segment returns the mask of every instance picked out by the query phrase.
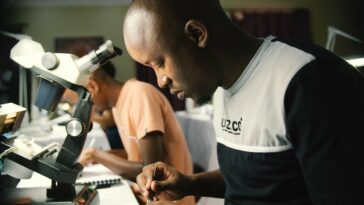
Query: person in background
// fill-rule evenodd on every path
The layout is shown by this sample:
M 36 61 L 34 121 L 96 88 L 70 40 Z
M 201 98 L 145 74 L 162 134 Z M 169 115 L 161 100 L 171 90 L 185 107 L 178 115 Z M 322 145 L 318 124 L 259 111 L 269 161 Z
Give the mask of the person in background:
M 127 12 L 124 22 L 123 34 L 126 47 L 131 57 L 141 63 L 152 68 L 156 73 L 160 87 L 167 87 L 181 99 L 191 97 L 198 105 L 207 102 L 213 96 L 214 116 L 214 126 L 218 144 L 217 148 L 220 170 L 190 175 L 184 174 L 162 162 L 155 163 L 145 167 L 137 179 L 139 190 L 147 197 L 151 196 L 168 195 L 170 200 L 174 200 L 193 195 L 225 198 L 225 205 L 327 205 L 364 204 L 364 148 L 364 108 L 364 80 L 358 71 L 344 60 L 329 51 L 312 44 L 285 40 L 277 37 L 256 38 L 250 35 L 229 20 L 218 0 L 134 0 Z M 174 203 L 157 199 L 154 204 L 172 204 Z
M 112 149 L 124 149 L 121 139 L 117 130 L 117 127 L 113 118 L 111 109 L 107 109 L 100 112 L 94 113 L 93 117 L 92 115 L 92 120 L 100 124 L 103 129 L 106 133 L 109 142 Z M 111 77 L 111 78 L 115 78 L 116 72 L 116 70 L 113 64 L 109 61 L 103 65 L 102 66 L 103 71 Z
M 112 115 L 112 111 L 109 109 L 98 112 L 93 113 L 92 117 L 92 121 L 99 123 L 106 134 L 109 143 L 111 148 L 114 149 L 122 149 L 124 148 Z M 77 95 L 74 91 L 67 89 L 64 94 L 62 98 L 63 101 L 72 105 L 76 104 L 78 100 L 78 96 Z M 113 64 L 110 61 L 101 66 L 103 67 L 102 68 L 105 72 L 107 74 L 111 77 L 114 78 L 116 74 L 116 70 Z M 125 156 L 124 152 L 123 150 L 121 156 Z M 72 112 L 72 110 L 68 110 L 68 112 Z M 71 108 L 74 106 L 70 106 Z
M 105 72 L 103 67 L 94 71 L 88 81 L 87 88 L 91 95 L 94 106 L 95 112 L 101 112 L 105 110 L 112 110 L 112 115 L 118 130 L 127 155 L 127 160 L 112 153 L 94 148 L 86 148 L 80 155 L 79 162 L 85 166 L 91 163 L 100 163 L 112 170 L 115 173 L 120 175 L 125 178 L 135 181 L 136 177 L 143 169 L 146 165 L 160 161 L 164 162 L 171 165 L 181 172 L 187 174 L 191 174 L 193 170 L 191 158 L 183 132 L 177 120 L 173 110 L 167 99 L 152 85 L 132 79 L 128 80 L 124 83 L 118 82 Z M 177 204 L 190 205 L 195 204 L 194 197 L 187 197 L 177 202 Z M 138 198 L 143 204 L 148 199 L 139 194 Z M 160 196 L 161 200 L 165 197 Z
M 106 110 L 105 110 L 100 113 L 94 113 L 92 117 L 92 121 L 99 123 L 104 131 L 105 131 L 108 141 L 110 145 L 111 149 L 123 149 L 124 147 L 121 141 L 120 135 L 119 134 L 114 120 L 112 115 L 112 111 L 108 109 Z

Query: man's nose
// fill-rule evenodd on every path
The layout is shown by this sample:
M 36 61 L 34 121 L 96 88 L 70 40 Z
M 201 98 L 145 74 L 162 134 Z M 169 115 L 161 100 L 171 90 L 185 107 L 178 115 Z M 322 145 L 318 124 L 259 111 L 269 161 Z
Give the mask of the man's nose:
M 168 87 L 171 83 L 172 82 L 171 79 L 164 75 L 157 75 L 157 79 L 158 85 L 159 87 L 164 88 Z

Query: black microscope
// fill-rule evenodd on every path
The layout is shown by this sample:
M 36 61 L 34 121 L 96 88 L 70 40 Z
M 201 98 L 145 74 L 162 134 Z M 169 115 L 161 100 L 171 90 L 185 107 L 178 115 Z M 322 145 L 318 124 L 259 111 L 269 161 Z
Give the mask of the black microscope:
M 86 55 L 80 58 L 72 54 L 44 52 L 43 47 L 37 42 L 27 39 L 23 39 L 14 46 L 11 51 L 11 59 L 26 69 L 30 69 L 40 76 L 40 81 L 37 96 L 34 104 L 40 108 L 49 111 L 54 111 L 59 103 L 66 88 L 70 89 L 76 92 L 79 100 L 71 120 L 67 122 L 66 127 L 67 135 L 62 146 L 55 143 L 40 147 L 33 142 L 19 139 L 11 134 L 19 127 L 24 114 L 16 114 L 24 112 L 8 113 L 0 118 L 0 131 L 1 135 L 0 142 L 0 158 L 7 160 L 52 179 L 52 186 L 48 188 L 12 188 L 1 190 L 0 204 L 75 204 L 97 204 L 97 191 L 87 186 L 74 186 L 75 182 L 84 167 L 76 161 L 77 160 L 83 148 L 88 131 L 92 128 L 90 118 L 92 107 L 91 95 L 85 87 L 90 74 L 110 59 L 122 53 L 121 49 L 113 46 L 111 41 L 107 41 L 96 50 L 93 50 Z M 10 110 L 5 108 L 3 104 L 3 110 Z

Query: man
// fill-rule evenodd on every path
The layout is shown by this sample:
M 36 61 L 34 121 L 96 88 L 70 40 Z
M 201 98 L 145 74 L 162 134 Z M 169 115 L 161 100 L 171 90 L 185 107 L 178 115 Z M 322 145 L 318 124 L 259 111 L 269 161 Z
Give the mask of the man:
M 245 204 L 252 205 L 345 204 L 364 204 L 364 148 L 364 132 L 362 123 L 364 122 L 364 80 L 360 73 L 343 60 L 328 51 L 313 45 L 286 41 L 272 36 L 262 39 L 253 37 L 234 25 L 225 14 L 218 0 L 134 0 L 128 10 L 124 23 L 124 38 L 128 52 L 137 61 L 154 69 L 161 87 L 169 87 L 171 92 L 181 98 L 190 97 L 200 104 L 208 101 L 214 93 L 214 125 L 218 143 L 217 147 L 220 170 L 192 175 L 185 175 L 163 163 L 158 163 L 145 167 L 137 179 L 138 185 L 145 197 L 167 194 L 171 201 L 189 195 L 224 197 L 227 205 Z M 159 201 L 151 204 L 168 204 L 172 202 Z
M 92 121 L 99 123 L 101 127 L 105 132 L 108 139 L 109 144 L 112 149 L 123 149 L 123 146 L 113 118 L 111 110 L 107 109 L 102 111 L 101 113 L 93 113 L 92 117 Z M 77 93 L 67 88 L 62 97 L 64 102 L 72 105 L 66 112 L 73 113 L 73 106 L 77 103 L 78 99 Z M 88 44 L 77 44 L 77 49 L 71 49 L 71 53 L 73 53 L 78 56 L 82 56 L 87 54 L 91 48 L 86 47 Z M 103 64 L 101 69 L 107 74 L 113 78 L 115 77 L 116 71 L 114 65 L 109 61 Z
M 96 112 L 100 112 L 111 108 L 113 117 L 121 137 L 127 156 L 127 160 L 121 157 L 112 153 L 92 148 L 87 149 L 82 152 L 79 161 L 85 166 L 90 163 L 100 163 L 112 170 L 113 172 L 131 180 L 135 180 L 136 176 L 141 172 L 144 166 L 158 161 L 162 161 L 170 164 L 178 170 L 186 174 L 192 174 L 192 162 L 182 130 L 167 99 L 152 85 L 131 79 L 123 83 L 118 82 L 105 72 L 102 67 L 92 73 L 87 85 L 87 88 L 91 94 L 94 107 Z M 195 203 L 192 196 L 179 201 L 178 204 L 189 205 Z M 138 199 L 145 203 L 148 199 L 141 197 Z

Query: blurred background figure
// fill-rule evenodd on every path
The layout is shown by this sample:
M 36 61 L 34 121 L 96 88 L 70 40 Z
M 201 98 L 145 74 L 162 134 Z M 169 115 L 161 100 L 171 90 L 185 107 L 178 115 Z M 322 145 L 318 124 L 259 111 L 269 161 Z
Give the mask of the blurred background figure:
M 106 134 L 108 141 L 110 145 L 111 149 L 123 149 L 123 145 L 120 139 L 120 135 L 119 134 L 113 118 L 111 110 L 104 110 L 100 112 L 94 112 L 94 113 L 92 117 L 92 121 L 100 124 L 100 125 Z M 68 112 L 73 113 L 73 107 L 72 105 L 76 104 L 78 100 L 78 96 L 77 95 L 74 91 L 67 89 L 64 94 L 63 97 L 63 103 L 67 103 L 71 106 L 62 106 L 66 112 Z M 115 68 L 111 62 L 108 62 L 105 64 L 100 68 L 98 69 L 103 69 L 103 71 L 111 77 L 114 78 L 115 76 Z

